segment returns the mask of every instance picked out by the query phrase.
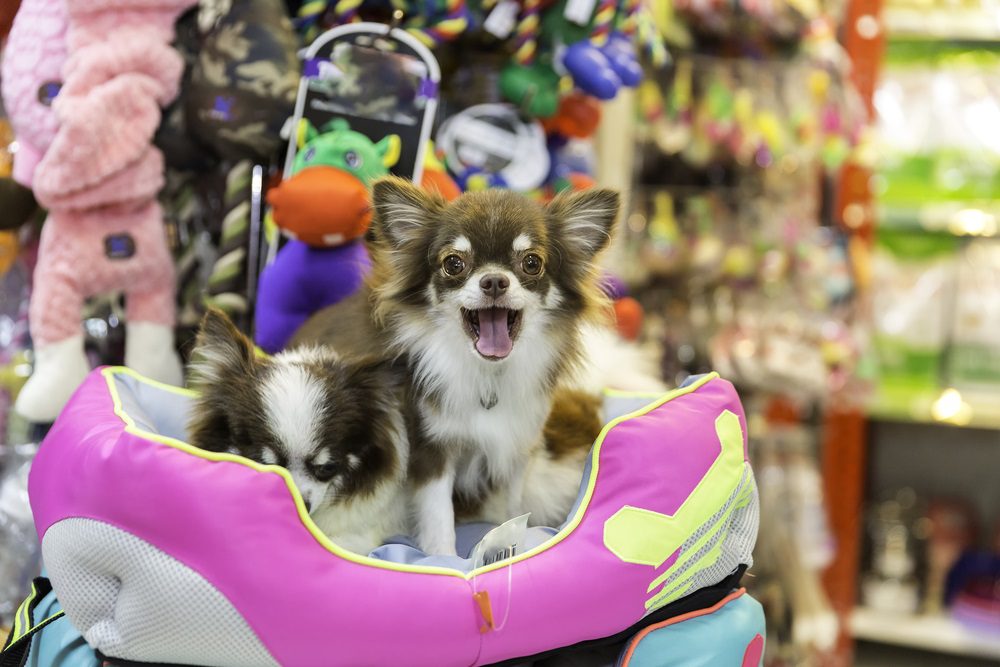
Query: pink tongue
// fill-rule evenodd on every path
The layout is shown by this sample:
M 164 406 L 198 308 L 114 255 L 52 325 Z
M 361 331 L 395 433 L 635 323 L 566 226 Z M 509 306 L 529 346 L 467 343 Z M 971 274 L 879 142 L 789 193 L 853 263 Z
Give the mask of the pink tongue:
M 507 324 L 508 310 L 498 308 L 494 309 L 482 309 L 478 311 L 479 317 L 479 336 L 475 346 L 482 356 L 504 358 L 511 352 L 512 344 L 508 331 Z

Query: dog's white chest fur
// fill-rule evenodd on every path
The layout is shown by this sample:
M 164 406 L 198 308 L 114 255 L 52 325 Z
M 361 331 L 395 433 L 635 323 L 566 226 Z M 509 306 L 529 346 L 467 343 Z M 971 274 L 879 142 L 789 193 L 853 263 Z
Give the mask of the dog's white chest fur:
M 417 379 L 437 400 L 421 400 L 422 425 L 426 435 L 435 441 L 449 445 L 458 456 L 455 460 L 456 486 L 461 491 L 475 491 L 481 488 L 486 476 L 494 482 L 503 485 L 522 472 L 529 451 L 539 444 L 543 427 L 551 406 L 551 388 L 547 379 L 558 356 L 556 348 L 543 332 L 542 323 L 537 321 L 526 327 L 514 353 L 503 362 L 490 362 L 477 357 L 459 327 L 437 327 L 420 338 L 415 357 Z
M 550 396 L 540 385 L 541 377 L 532 386 L 524 384 L 524 378 L 511 377 L 505 372 L 496 382 L 479 382 L 478 391 L 449 392 L 441 408 L 432 410 L 423 423 L 428 435 L 439 441 L 454 443 L 460 447 L 456 465 L 456 486 L 460 491 L 477 491 L 488 478 L 498 482 L 507 482 L 520 473 L 528 452 L 539 444 L 539 437 L 550 407 Z

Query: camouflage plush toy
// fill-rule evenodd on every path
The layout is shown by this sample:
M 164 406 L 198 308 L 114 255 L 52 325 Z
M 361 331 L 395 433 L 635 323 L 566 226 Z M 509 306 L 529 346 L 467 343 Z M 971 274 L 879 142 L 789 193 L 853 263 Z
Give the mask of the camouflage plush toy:
M 261 274 L 255 314 L 255 338 L 258 346 L 269 354 L 282 349 L 290 337 L 312 314 L 349 296 L 360 286 L 369 266 L 369 261 L 362 239 L 370 222 L 368 187 L 373 180 L 386 175 L 399 158 L 400 144 L 398 136 L 391 134 L 375 144 L 363 134 L 351 130 L 345 119 L 335 119 L 318 131 L 307 121 L 303 122 L 296 158 L 288 178 L 268 193 L 267 200 L 272 207 L 273 220 L 291 240 L 282 247 L 274 261 Z
M 174 252 L 178 270 L 178 341 L 194 333 L 208 305 L 221 309 L 244 331 L 251 330 L 254 285 L 257 277 L 257 231 L 254 225 L 254 164 L 265 170 L 283 157 L 286 143 L 281 137 L 281 128 L 293 113 L 301 66 L 297 54 L 300 45 L 283 0 L 203 0 L 176 24 L 175 50 L 181 54 L 186 65 L 178 100 L 167 109 L 155 140 L 165 157 L 168 169 L 167 183 L 161 194 L 169 223 L 176 231 Z

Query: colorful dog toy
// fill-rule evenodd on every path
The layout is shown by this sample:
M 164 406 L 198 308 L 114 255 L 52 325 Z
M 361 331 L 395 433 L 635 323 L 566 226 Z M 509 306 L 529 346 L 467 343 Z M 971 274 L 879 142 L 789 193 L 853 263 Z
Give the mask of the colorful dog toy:
M 407 0 L 391 0 L 386 3 L 372 3 L 388 5 L 391 10 L 401 12 L 406 19 L 401 26 L 428 47 L 433 47 L 441 43 L 451 41 L 462 35 L 470 25 L 470 14 L 465 0 L 430 0 L 426 2 L 411 2 Z M 303 31 L 306 42 L 313 42 L 319 35 L 322 28 L 343 25 L 361 20 L 360 11 L 367 4 L 362 0 L 310 0 L 303 3 L 299 9 L 296 24 Z
M 667 60 L 660 33 L 650 29 L 647 11 L 640 0 L 598 0 L 587 13 L 580 14 L 580 6 L 567 0 L 560 0 L 547 8 L 539 21 L 539 3 L 534 0 L 526 0 L 522 5 L 521 17 L 515 32 L 514 55 L 510 64 L 501 74 L 501 89 L 505 97 L 531 115 L 544 119 L 556 113 L 561 90 L 559 71 L 568 73 L 574 87 L 587 94 L 602 100 L 613 99 L 622 87 L 636 87 L 643 78 L 637 51 L 641 46 L 649 53 L 654 65 L 660 66 Z
M 399 158 L 400 144 L 397 135 L 389 135 L 376 144 L 360 133 L 352 131 L 344 119 L 335 119 L 318 131 L 307 120 L 302 123 L 299 148 L 289 177 L 268 193 L 267 200 L 273 208 L 273 221 L 291 238 L 261 275 L 256 312 L 255 343 L 265 351 L 271 353 L 281 350 L 291 336 L 313 313 L 350 295 L 359 287 L 369 266 L 369 260 L 361 239 L 370 222 L 368 185 L 377 178 L 386 175 Z
M 433 143 L 429 141 L 426 151 L 420 186 L 424 189 L 439 194 L 447 201 L 451 201 L 461 196 L 462 190 L 449 174 L 445 165 L 435 152 Z

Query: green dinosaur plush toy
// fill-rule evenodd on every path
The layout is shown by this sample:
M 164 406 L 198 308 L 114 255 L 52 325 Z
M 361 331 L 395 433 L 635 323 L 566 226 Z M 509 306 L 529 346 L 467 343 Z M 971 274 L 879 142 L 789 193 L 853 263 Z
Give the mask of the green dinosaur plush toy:
M 267 194 L 274 221 L 292 240 L 285 244 L 261 276 L 256 308 L 255 343 L 268 354 L 281 350 L 295 331 L 314 313 L 347 297 L 359 287 L 370 265 L 362 239 L 371 221 L 368 187 L 372 181 L 387 174 L 400 155 L 400 141 L 398 135 L 390 135 L 375 143 L 362 134 L 351 130 L 345 119 L 334 119 L 319 131 L 306 121 L 300 127 L 298 149 L 289 177 Z
M 375 144 L 363 134 L 351 130 L 346 120 L 338 118 L 324 125 L 322 133 L 306 120 L 300 126 L 297 152 L 289 177 L 268 193 L 267 200 L 271 206 L 274 222 L 291 237 L 315 247 L 336 246 L 364 235 L 370 222 L 368 186 L 374 180 L 389 173 L 389 169 L 399 159 L 400 141 L 397 135 L 389 135 Z

